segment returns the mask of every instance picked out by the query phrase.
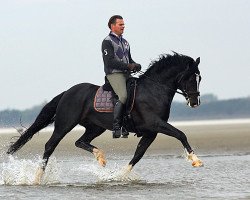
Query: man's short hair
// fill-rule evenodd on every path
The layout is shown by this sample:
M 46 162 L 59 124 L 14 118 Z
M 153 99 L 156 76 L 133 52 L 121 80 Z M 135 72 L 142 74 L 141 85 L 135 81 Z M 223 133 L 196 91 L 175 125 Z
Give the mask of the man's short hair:
M 113 16 L 109 19 L 108 26 L 111 30 L 111 24 L 115 24 L 116 23 L 116 19 L 123 19 L 122 16 L 118 15 L 115 15 Z

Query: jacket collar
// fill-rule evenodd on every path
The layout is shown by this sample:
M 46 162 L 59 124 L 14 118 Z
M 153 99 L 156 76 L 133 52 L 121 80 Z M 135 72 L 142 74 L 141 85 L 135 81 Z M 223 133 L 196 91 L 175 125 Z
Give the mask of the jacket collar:
M 122 36 L 123 35 L 119 36 L 113 32 L 112 31 L 108 34 L 115 37 L 120 40 L 122 40 Z

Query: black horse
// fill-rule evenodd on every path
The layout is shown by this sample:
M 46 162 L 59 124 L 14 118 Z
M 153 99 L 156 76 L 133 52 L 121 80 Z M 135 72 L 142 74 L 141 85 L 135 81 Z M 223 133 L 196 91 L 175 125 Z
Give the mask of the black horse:
M 181 131 L 167 123 L 170 112 L 171 103 L 178 88 L 187 100 L 187 104 L 191 107 L 199 106 L 200 102 L 199 84 L 201 80 L 200 72 L 198 68 L 200 57 L 195 60 L 187 56 L 175 53 L 172 55 L 161 55 L 159 59 L 152 62 L 146 72 L 137 78 L 137 85 L 136 96 L 131 114 L 136 127 L 127 131 L 136 132 L 141 138 L 134 155 L 128 166 L 128 171 L 132 170 L 132 168 L 143 156 L 147 149 L 155 139 L 158 133 L 162 133 L 174 137 L 180 141 L 187 153 L 188 157 L 192 161 L 192 165 L 197 167 L 203 165 L 202 161 L 197 158 L 189 144 L 186 135 Z M 82 136 L 76 141 L 75 145 L 94 154 L 100 164 L 105 167 L 106 162 L 103 151 L 90 144 L 92 140 L 101 135 L 106 130 L 112 130 L 113 113 L 109 113 L 97 112 L 93 106 L 93 101 L 99 86 L 88 83 L 81 83 L 60 94 L 54 98 L 47 104 L 43 108 L 33 124 L 23 133 L 17 141 L 10 146 L 7 153 L 12 154 L 22 147 L 25 143 L 29 141 L 35 133 L 54 122 L 54 131 L 51 137 L 46 144 L 41 167 L 37 173 L 36 183 L 39 183 L 46 166 L 49 158 L 63 137 L 74 128 L 78 124 L 84 126 L 86 130 Z

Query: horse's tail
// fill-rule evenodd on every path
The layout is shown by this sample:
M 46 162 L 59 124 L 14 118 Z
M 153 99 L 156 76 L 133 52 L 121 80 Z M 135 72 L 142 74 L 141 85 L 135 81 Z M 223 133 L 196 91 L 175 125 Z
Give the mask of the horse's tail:
M 23 133 L 21 135 L 17 141 L 10 146 L 7 152 L 9 154 L 13 154 L 29 141 L 33 136 L 35 134 L 39 131 L 55 121 L 55 117 L 57 106 L 60 100 L 64 93 L 64 92 L 55 97 L 48 103 L 43 107 L 36 119 L 34 123 Z

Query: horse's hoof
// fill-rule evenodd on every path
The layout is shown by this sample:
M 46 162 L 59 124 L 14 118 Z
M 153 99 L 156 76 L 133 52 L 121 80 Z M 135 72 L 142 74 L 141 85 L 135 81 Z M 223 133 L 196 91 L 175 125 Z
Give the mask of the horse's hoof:
M 195 160 L 197 161 L 193 161 L 192 164 L 193 167 L 203 167 L 204 165 L 202 161 L 200 160 Z
M 42 177 L 44 173 L 44 171 L 40 166 L 37 171 L 36 171 L 34 183 L 32 184 L 36 185 L 40 185 L 41 183 Z
M 98 161 L 101 166 L 104 167 L 106 166 L 106 160 L 103 158 L 99 158 Z
M 106 165 L 106 161 L 104 153 L 102 150 L 94 150 L 93 154 L 94 154 L 99 164 L 103 167 L 107 166 Z
M 128 165 L 127 168 L 128 173 L 129 172 L 132 171 L 133 166 L 132 165 Z
M 192 166 L 195 167 L 200 167 L 204 166 L 203 162 L 192 152 L 188 154 L 187 155 L 188 160 L 192 161 Z

